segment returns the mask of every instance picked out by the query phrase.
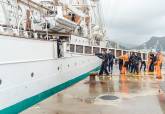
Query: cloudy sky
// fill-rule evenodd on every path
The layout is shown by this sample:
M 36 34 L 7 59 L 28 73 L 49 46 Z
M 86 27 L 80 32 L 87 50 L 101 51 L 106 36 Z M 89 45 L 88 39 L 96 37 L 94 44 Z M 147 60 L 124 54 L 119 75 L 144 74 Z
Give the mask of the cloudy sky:
M 102 7 L 106 26 L 108 35 L 111 40 L 117 41 L 130 44 L 140 44 L 144 42 L 153 36 L 165 36 L 165 0 L 100 0 L 101 2 Z

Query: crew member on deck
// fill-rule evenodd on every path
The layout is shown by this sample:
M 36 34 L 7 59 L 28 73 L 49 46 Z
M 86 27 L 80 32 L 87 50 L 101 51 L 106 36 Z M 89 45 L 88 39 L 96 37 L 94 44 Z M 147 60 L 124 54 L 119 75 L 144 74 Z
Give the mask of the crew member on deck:
M 62 47 L 62 42 L 58 36 L 57 41 L 57 54 L 58 58 L 62 57 L 62 52 L 61 45 Z

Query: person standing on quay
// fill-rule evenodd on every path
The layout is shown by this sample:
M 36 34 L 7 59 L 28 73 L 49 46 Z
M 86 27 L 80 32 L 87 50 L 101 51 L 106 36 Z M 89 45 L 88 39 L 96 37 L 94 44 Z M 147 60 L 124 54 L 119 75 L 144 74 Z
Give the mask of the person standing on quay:
M 109 74 L 107 70 L 109 57 L 106 51 L 107 50 L 103 50 L 103 52 L 101 53 L 96 53 L 95 55 L 102 59 L 102 62 L 100 70 L 99 75 L 103 75 L 104 72 L 108 77 Z
M 109 73 L 111 73 L 112 75 L 113 71 L 113 67 L 115 56 L 111 53 L 113 52 L 109 51 L 108 56 L 109 58 L 108 63 L 108 67 Z

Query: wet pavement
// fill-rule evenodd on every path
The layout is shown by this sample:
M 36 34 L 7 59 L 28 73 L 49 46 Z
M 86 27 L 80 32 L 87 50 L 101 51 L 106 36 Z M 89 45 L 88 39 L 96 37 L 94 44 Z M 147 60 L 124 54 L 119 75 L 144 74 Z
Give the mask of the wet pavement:
M 117 73 L 115 73 L 111 76 L 105 77 L 96 77 L 96 81 L 93 81 L 89 82 L 89 77 L 76 84 L 53 96 L 47 99 L 32 107 L 21 113 L 22 114 L 165 114 L 165 95 L 163 91 L 159 91 L 160 87 L 160 83 L 165 79 L 160 80 L 156 78 L 154 74 L 144 73 L 139 74 L 141 75 L 134 75 L 130 74 L 126 75 L 120 75 Z M 162 75 L 162 77 L 164 73 L 163 71 Z

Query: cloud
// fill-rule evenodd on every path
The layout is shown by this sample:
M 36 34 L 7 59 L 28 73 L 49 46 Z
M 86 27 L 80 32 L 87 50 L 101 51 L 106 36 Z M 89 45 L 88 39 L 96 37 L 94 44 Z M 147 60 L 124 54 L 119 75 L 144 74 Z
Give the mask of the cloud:
M 154 36 L 165 36 L 165 10 L 164 3 L 165 5 L 165 0 L 102 0 L 101 2 L 103 9 L 103 13 L 108 35 L 110 39 L 123 42 L 125 43 L 126 42 L 134 44 L 139 44 L 146 41 L 147 40 L 151 37 Z

